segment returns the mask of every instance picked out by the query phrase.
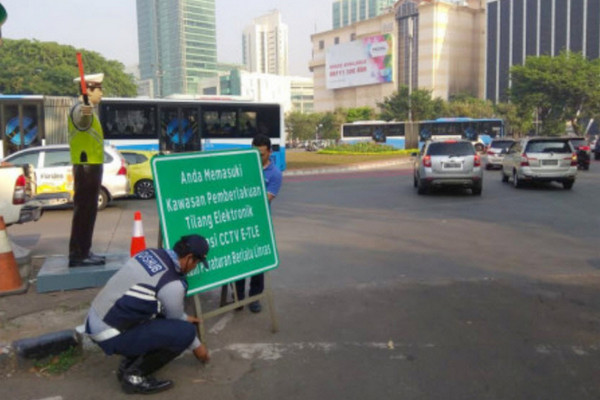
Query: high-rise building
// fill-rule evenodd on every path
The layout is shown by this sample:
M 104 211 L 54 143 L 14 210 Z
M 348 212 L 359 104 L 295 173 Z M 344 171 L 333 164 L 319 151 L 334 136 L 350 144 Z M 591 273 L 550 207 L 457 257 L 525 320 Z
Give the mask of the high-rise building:
M 265 73 L 279 75 L 288 75 L 288 28 L 286 24 L 282 23 L 279 11 L 275 10 L 267 14 L 254 19 L 252 24 L 244 29 L 242 40 L 243 63 L 250 72 Z
M 495 101 L 506 100 L 510 83 L 509 71 L 511 66 L 524 64 L 526 57 L 545 55 L 554 56 L 565 50 L 581 53 L 589 59 L 596 59 L 600 57 L 600 0 L 494 0 L 487 3 L 487 11 L 486 98 Z
M 174 0 L 170 1 L 150 0 L 137 0 L 137 10 L 140 74 L 141 80 L 150 79 L 154 84 L 154 93 L 158 98 L 173 94 L 195 94 L 199 92 L 200 83 L 202 79 L 216 75 L 217 51 L 216 39 L 215 0 Z
M 381 14 L 387 10 L 397 1 L 395 0 L 335 0 L 332 5 L 332 28 L 337 29 L 341 27 L 347 26 L 355 22 L 372 18 Z

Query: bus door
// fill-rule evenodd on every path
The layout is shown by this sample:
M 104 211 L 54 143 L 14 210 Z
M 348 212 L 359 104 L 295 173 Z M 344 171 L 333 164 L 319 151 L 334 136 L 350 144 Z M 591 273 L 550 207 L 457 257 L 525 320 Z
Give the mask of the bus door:
M 2 143 L 0 147 L 0 158 L 3 158 L 19 150 L 34 146 L 38 146 L 42 144 L 43 134 L 43 119 L 42 112 L 43 101 L 35 102 L 15 99 L 13 100 L 0 102 L 0 120 Z
M 161 152 L 181 152 L 202 151 L 200 127 L 197 108 L 193 107 L 174 106 L 172 107 L 161 107 L 159 110 L 160 132 L 159 137 L 159 147 Z
M 284 133 L 281 121 L 281 111 L 279 105 L 255 105 L 254 107 L 248 106 L 241 114 L 241 120 L 251 121 L 252 126 L 256 126 L 256 134 L 262 134 L 267 136 L 271 139 L 272 149 L 271 161 L 283 172 L 286 168 L 285 145 Z

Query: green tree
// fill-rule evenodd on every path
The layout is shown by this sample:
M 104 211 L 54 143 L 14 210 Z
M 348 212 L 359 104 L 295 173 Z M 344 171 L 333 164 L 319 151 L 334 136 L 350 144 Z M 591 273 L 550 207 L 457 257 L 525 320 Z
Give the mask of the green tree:
M 446 102 L 439 97 L 434 99 L 432 97 L 432 90 L 418 89 L 413 91 L 410 97 L 411 99 L 412 121 L 418 121 L 434 119 L 441 117 L 447 116 L 447 109 Z
M 358 107 L 347 109 L 345 115 L 345 122 L 351 123 L 357 121 L 374 120 L 376 116 L 375 110 L 367 106 Z
M 582 128 L 579 122 L 580 118 L 588 118 L 597 114 L 600 103 L 600 61 L 596 60 L 590 61 L 580 54 L 563 51 L 557 56 L 553 57 L 549 56 L 527 57 L 524 65 L 518 65 L 511 67 L 512 86 L 510 92 L 510 98 L 519 108 L 537 112 L 542 124 L 542 134 L 556 135 L 565 134 L 565 122 L 570 122 L 575 132 L 580 135 Z
M 321 139 L 334 140 L 340 139 L 340 135 L 341 125 L 344 121 L 344 116 L 338 113 L 327 112 L 320 115 L 318 126 Z
M 292 141 L 296 140 L 303 141 L 315 139 L 316 132 L 321 116 L 316 113 L 303 113 L 295 111 L 289 113 L 285 118 L 285 122 L 288 134 L 287 136 L 288 140 Z
M 447 104 L 447 116 L 478 118 L 491 118 L 494 114 L 494 108 L 492 102 L 476 98 L 468 94 L 461 93 L 450 97 L 449 101 Z
M 505 124 L 505 134 L 510 135 L 517 138 L 525 135 L 534 129 L 534 127 L 531 110 L 521 108 L 513 103 L 503 102 L 495 104 L 495 115 L 504 120 Z
M 401 121 L 408 120 L 409 102 L 409 90 L 407 86 L 402 86 L 398 92 L 394 92 L 391 96 L 385 97 L 383 101 L 376 104 L 380 109 L 380 118 L 386 121 L 396 120 Z
M 446 106 L 444 101 L 440 98 L 432 99 L 432 91 L 424 89 L 419 89 L 413 90 L 409 97 L 409 88 L 403 85 L 398 92 L 394 92 L 391 96 L 385 97 L 383 102 L 377 104 L 381 111 L 381 118 L 387 121 L 393 120 L 402 121 L 409 119 L 409 110 L 411 110 L 413 121 L 432 119 L 446 115 Z
M 9 94 L 36 94 L 66 96 L 76 96 L 80 93 L 78 87 L 72 80 L 79 75 L 76 53 L 81 52 L 86 73 L 104 72 L 103 92 L 105 96 L 124 97 L 130 97 L 135 96 L 137 92 L 134 77 L 125 73 L 123 64 L 113 60 L 107 60 L 98 53 L 52 42 L 40 42 L 36 40 L 18 40 L 4 39 L 0 52 L 0 93 Z

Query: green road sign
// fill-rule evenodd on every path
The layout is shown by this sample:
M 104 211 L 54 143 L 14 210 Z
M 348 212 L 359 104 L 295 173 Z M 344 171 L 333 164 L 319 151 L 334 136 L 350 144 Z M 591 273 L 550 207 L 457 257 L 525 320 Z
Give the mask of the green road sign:
M 170 248 L 184 235 L 199 234 L 207 238 L 211 248 L 207 260 L 209 264 L 208 271 L 197 268 L 188 275 L 188 295 L 214 288 L 233 281 L 276 268 L 279 262 L 259 154 L 256 149 L 189 153 L 154 156 L 151 163 L 156 192 L 156 198 L 165 248 Z

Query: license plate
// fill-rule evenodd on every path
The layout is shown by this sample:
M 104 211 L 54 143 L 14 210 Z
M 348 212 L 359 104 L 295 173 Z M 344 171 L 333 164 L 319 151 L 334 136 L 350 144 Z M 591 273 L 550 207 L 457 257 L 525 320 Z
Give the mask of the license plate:
M 444 163 L 443 165 L 445 169 L 460 169 L 462 166 L 462 164 L 458 163 Z
M 542 160 L 542 165 L 547 166 L 557 166 L 558 164 L 558 160 Z

